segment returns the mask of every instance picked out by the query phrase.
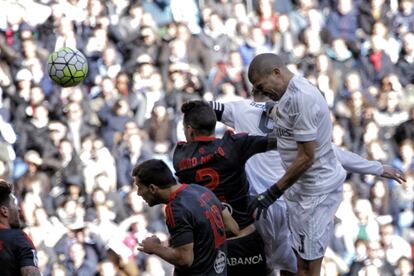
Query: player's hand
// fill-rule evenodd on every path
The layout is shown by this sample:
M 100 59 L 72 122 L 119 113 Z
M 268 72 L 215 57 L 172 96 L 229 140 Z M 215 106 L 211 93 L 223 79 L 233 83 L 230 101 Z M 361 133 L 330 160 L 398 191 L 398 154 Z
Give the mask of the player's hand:
M 150 237 L 145 238 L 142 242 L 138 244 L 138 250 L 146 253 L 151 254 L 155 253 L 156 248 L 157 248 L 161 245 L 161 241 L 160 240 L 157 236 L 153 235 Z
M 400 170 L 391 166 L 387 165 L 383 165 L 383 173 L 381 176 L 385 178 L 392 179 L 396 181 L 401 184 L 403 183 L 401 182 L 406 182 L 406 179 L 404 173 Z
M 257 220 L 259 219 L 263 212 L 263 216 L 266 220 L 267 216 L 267 211 L 268 207 L 276 201 L 283 193 L 277 186 L 275 190 L 275 185 L 264 192 L 260 194 L 255 198 L 253 200 L 249 206 L 249 213 L 251 216 Z

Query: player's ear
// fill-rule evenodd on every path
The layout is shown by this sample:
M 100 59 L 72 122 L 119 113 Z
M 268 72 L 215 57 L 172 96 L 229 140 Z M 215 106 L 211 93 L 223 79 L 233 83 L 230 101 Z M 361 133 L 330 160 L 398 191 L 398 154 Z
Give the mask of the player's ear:
M 151 183 L 148 187 L 148 188 L 151 193 L 155 193 L 158 189 L 158 187 L 156 185 L 152 184 Z

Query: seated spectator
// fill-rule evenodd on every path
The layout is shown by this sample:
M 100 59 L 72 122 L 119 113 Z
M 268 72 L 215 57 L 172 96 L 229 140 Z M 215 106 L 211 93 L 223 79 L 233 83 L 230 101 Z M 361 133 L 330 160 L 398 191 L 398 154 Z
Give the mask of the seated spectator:
M 375 214 L 378 218 L 385 218 L 393 223 L 393 225 L 397 225 L 399 219 L 398 206 L 390 189 L 387 184 L 387 183 L 382 180 L 377 180 L 373 185 L 370 190 L 370 200 L 373 210 Z
M 124 131 L 125 125 L 127 122 L 132 120 L 132 114 L 129 107 L 127 100 L 123 98 L 116 100 L 110 111 L 105 110 L 101 110 L 97 113 L 101 123 L 101 129 L 100 133 L 106 147 L 111 151 L 113 150 L 115 144 L 117 139 L 119 139 L 120 134 Z
M 368 243 L 367 256 L 364 260 L 360 261 L 356 261 L 352 263 L 350 270 L 350 275 L 354 276 L 361 275 L 375 275 L 394 276 L 394 271 L 393 266 L 389 263 L 387 261 L 383 256 L 384 253 L 379 242 L 377 241 L 369 241 Z
M 398 75 L 401 81 L 402 85 L 414 84 L 414 32 L 404 34 L 402 48 L 396 66 L 398 71 Z
M 361 4 L 359 6 L 359 10 L 358 19 L 359 25 L 362 29 L 366 35 L 372 34 L 372 28 L 376 21 L 380 21 L 384 23 L 389 28 L 392 22 L 392 21 L 389 2 L 384 0 L 371 0 L 367 1 L 361 1 Z
M 369 84 L 379 85 L 382 78 L 386 75 L 393 73 L 395 70 L 390 58 L 384 51 L 384 39 L 377 35 L 372 36 L 370 40 L 371 48 L 367 55 L 361 57 L 361 74 L 366 86 L 371 85 Z
M 411 258 L 411 251 L 410 244 L 400 236 L 395 233 L 394 226 L 391 224 L 385 224 L 380 227 L 380 241 L 384 251 L 385 255 L 385 260 L 392 265 L 396 266 L 400 258 L 405 257 L 409 259 Z
M 143 140 L 143 136 L 139 132 L 125 137 L 124 143 L 124 147 L 121 147 L 116 158 L 116 167 L 118 188 L 123 188 L 124 186 L 131 187 L 132 181 L 131 171 L 135 164 L 139 163 L 146 160 L 150 158 L 150 156 L 147 149 L 145 149 L 145 145 Z
M 395 16 L 393 23 L 394 32 L 397 33 L 403 34 L 409 32 L 414 32 L 414 6 L 412 1 L 408 0 L 400 0 L 398 4 L 399 4 L 397 13 Z
M 240 46 L 239 51 L 242 58 L 243 62 L 244 65 L 248 65 L 254 57 L 255 56 L 262 53 L 269 52 L 270 52 L 271 48 L 271 46 L 266 40 L 266 38 L 263 33 L 261 29 L 257 27 L 251 27 L 249 31 L 249 36 L 245 42 Z
M 338 0 L 335 9 L 331 10 L 331 11 L 327 18 L 326 23 L 326 27 L 332 39 L 341 38 L 348 42 L 355 42 L 357 38 L 356 35 L 356 31 L 358 27 L 358 23 L 357 19 L 358 13 L 353 0 Z
M 396 266 L 396 274 L 400 276 L 412 276 L 414 272 L 414 269 L 412 261 L 408 258 L 404 257 L 401 257 L 398 261 L 397 265 Z
M 84 246 L 80 243 L 73 243 L 69 248 L 69 255 L 65 261 L 65 267 L 70 275 L 94 275 L 96 272 L 97 263 L 97 259 L 92 255 L 88 254 L 88 251 L 86 251 Z

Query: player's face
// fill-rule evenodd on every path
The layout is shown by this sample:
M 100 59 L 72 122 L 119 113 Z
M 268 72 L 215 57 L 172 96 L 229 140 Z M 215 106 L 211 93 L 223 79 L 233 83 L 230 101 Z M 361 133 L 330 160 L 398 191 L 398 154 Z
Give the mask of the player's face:
M 255 76 L 255 77 L 251 79 L 254 89 L 256 89 L 260 91 L 266 96 L 267 96 L 274 101 L 278 101 L 281 97 L 286 89 L 285 84 L 279 70 L 275 71 L 274 70 L 271 74 L 260 76 Z
M 10 227 L 16 229 L 20 229 L 22 224 L 20 220 L 19 211 L 18 201 L 14 195 L 11 195 L 10 205 L 9 210 L 9 221 Z
M 160 202 L 157 202 L 155 194 L 154 196 L 154 191 L 149 187 L 139 182 L 137 178 L 135 178 L 135 185 L 136 185 L 138 189 L 137 191 L 137 195 L 143 198 L 146 203 L 150 206 L 153 206 L 159 203 Z

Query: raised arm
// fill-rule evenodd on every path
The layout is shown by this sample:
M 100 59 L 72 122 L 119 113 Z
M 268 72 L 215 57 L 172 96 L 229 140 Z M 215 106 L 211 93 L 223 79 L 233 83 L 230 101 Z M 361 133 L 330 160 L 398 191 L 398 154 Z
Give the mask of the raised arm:
M 370 174 L 375 175 L 394 180 L 401 184 L 401 183 L 406 181 L 405 177 L 403 172 L 398 169 L 388 165 L 384 165 L 377 161 L 373 160 L 368 160 L 357 154 L 346 150 L 341 149 L 332 143 L 332 147 L 337 158 L 345 170 L 352 173 L 365 174 Z

